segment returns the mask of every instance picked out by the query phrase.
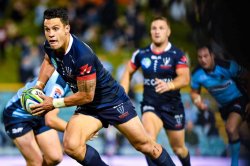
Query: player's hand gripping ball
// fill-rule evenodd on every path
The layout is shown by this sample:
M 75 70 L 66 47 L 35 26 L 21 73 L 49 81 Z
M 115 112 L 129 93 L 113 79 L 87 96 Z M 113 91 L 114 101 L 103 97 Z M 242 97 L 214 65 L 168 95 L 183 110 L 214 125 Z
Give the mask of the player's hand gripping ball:
M 31 113 L 30 105 L 31 107 L 31 105 L 40 103 L 44 100 L 37 95 L 46 95 L 41 90 L 34 88 L 30 88 L 30 89 L 23 91 L 21 97 L 21 104 L 24 109 L 28 112 Z

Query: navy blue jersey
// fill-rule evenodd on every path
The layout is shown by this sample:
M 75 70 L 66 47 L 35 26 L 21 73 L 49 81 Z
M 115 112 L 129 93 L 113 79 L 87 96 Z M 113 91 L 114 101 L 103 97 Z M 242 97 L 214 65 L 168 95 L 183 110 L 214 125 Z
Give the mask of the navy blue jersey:
M 23 109 L 21 105 L 20 98 L 22 94 L 23 91 L 33 87 L 36 85 L 37 79 L 38 78 L 36 78 L 31 81 L 26 83 L 24 87 L 18 90 L 18 91 L 8 102 L 3 112 L 3 116 L 4 118 L 3 120 L 5 125 L 7 126 L 11 124 L 14 124 L 25 121 L 30 121 L 33 119 L 39 118 L 41 116 L 34 116 L 29 113 Z M 49 96 L 54 98 L 58 98 L 63 97 L 70 92 L 70 88 L 69 87 L 66 83 L 59 75 L 55 70 L 50 79 L 48 81 L 44 89 L 45 96 Z
M 160 94 L 155 91 L 155 78 L 161 79 L 167 82 L 171 81 L 177 77 L 176 69 L 183 67 L 188 67 L 187 63 L 187 59 L 183 52 L 174 46 L 169 43 L 165 50 L 160 53 L 156 53 L 151 50 L 151 45 L 143 49 L 140 49 L 135 52 L 134 53 L 131 60 L 131 64 L 134 69 L 141 67 L 144 77 L 144 86 L 143 101 L 152 104 L 180 101 L 181 100 L 180 95 L 179 89 L 177 90 L 167 92 Z
M 91 103 L 85 104 L 81 107 L 92 109 L 99 109 L 109 107 L 128 100 L 128 98 L 125 93 L 123 88 L 119 85 L 117 81 L 114 80 L 109 72 L 105 70 L 105 69 L 95 54 L 87 44 L 81 41 L 76 37 L 72 35 L 70 38 L 69 46 L 65 54 L 66 55 L 56 55 L 53 49 L 51 49 L 48 42 L 45 42 L 44 48 L 51 61 L 52 64 L 58 72 L 63 78 L 70 86 L 70 87 L 74 93 L 78 91 L 77 80 L 86 80 L 96 78 L 96 87 L 94 99 Z
M 207 89 L 209 93 L 213 96 L 220 106 L 224 106 L 228 104 L 235 99 L 240 97 L 243 96 L 235 81 L 245 70 L 234 61 L 217 60 L 219 59 L 215 60 L 215 67 L 213 71 L 212 72 L 208 72 L 204 70 L 201 66 L 198 66 L 192 73 L 191 84 L 191 88 L 194 89 L 199 90 L 202 86 Z

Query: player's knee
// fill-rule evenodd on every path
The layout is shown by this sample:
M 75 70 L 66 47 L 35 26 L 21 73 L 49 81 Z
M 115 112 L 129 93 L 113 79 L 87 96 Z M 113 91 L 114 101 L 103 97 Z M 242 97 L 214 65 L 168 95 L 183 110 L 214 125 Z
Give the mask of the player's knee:
M 175 147 L 172 147 L 174 153 L 178 156 L 183 156 L 183 155 L 185 151 L 185 147 L 173 146 Z
M 81 153 L 85 151 L 84 148 L 86 148 L 86 146 L 81 145 L 73 140 L 64 140 L 63 143 L 64 150 L 67 155 L 72 156 L 78 156 L 80 152 Z
M 226 131 L 229 136 L 232 136 L 238 133 L 238 131 L 236 127 L 231 125 L 226 125 Z
M 69 155 L 70 156 L 72 156 L 75 152 L 73 151 L 76 151 L 77 145 L 73 143 L 75 142 L 69 141 L 63 141 L 63 146 L 65 153 Z
M 59 152 L 53 156 L 52 161 L 52 165 L 56 165 L 60 163 L 63 159 L 63 152 L 61 151 L 62 152 L 57 151 Z
M 31 159 L 32 158 L 28 159 L 30 158 L 26 158 L 26 161 L 27 165 L 34 166 L 38 165 L 42 165 L 43 163 L 43 157 L 42 156 L 38 156 L 33 158 Z
M 59 164 L 62 160 L 63 159 L 63 155 L 61 154 L 62 155 L 58 154 L 59 155 L 55 155 L 49 158 L 44 159 L 46 160 L 46 164 L 49 165 L 55 165 Z
M 133 144 L 134 148 L 138 151 L 143 152 L 141 153 L 146 153 L 150 152 L 151 147 L 150 140 L 148 139 L 142 139 L 144 140 L 137 141 L 134 143 Z

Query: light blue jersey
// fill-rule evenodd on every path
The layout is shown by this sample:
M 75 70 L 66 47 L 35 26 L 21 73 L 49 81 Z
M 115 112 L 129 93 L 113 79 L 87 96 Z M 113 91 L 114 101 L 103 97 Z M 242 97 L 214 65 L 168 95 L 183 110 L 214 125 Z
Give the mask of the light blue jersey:
M 29 82 L 27 82 L 23 88 L 19 89 L 15 96 L 12 97 L 7 104 L 3 112 L 4 116 L 4 121 L 5 125 L 21 122 L 21 121 L 34 118 L 36 116 L 33 116 L 22 108 L 20 101 L 20 97 L 21 97 L 23 91 L 35 86 L 36 82 L 37 82 L 37 78 L 35 78 L 35 79 Z M 55 71 L 50 78 L 47 83 L 44 89 L 45 96 L 49 96 L 54 98 L 58 98 L 63 97 L 68 93 L 70 92 L 69 86 L 66 83 L 59 75 L 56 71 Z
M 224 106 L 228 104 L 235 99 L 240 97 L 244 95 L 242 93 L 240 90 L 237 86 L 236 82 L 235 82 L 242 73 L 246 70 L 240 66 L 234 61 L 215 60 L 215 67 L 213 71 L 212 72 L 208 72 L 206 71 L 200 66 L 195 69 L 192 74 L 191 83 L 191 88 L 197 90 L 199 90 L 202 86 L 207 89 L 209 93 L 213 96 L 218 103 L 220 107 Z

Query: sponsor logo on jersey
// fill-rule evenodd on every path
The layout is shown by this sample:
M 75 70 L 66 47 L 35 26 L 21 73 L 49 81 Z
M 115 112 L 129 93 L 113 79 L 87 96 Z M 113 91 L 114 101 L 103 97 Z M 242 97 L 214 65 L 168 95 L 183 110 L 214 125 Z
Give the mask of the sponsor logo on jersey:
M 160 60 L 161 58 L 161 56 L 151 55 L 151 59 L 154 60 Z
M 178 64 L 187 64 L 187 57 L 186 56 L 182 56 L 181 60 L 180 58 L 180 63 Z
M 144 85 L 153 86 L 155 86 L 155 79 L 149 79 L 145 78 L 144 81 Z M 172 78 L 166 78 L 164 79 L 160 79 L 163 80 L 165 82 L 169 82 L 173 80 Z
M 232 80 L 228 80 L 230 81 L 227 81 L 223 84 L 222 85 L 214 86 L 209 88 L 209 91 L 212 92 L 220 91 L 226 89 L 231 85 L 233 84 Z
M 80 68 L 80 74 L 82 75 L 89 74 L 92 68 L 92 66 L 90 66 L 87 64 L 81 67 Z
M 61 98 L 63 96 L 64 92 L 64 91 L 61 87 L 57 86 L 55 86 L 54 88 L 53 86 L 52 95 L 50 95 L 54 98 Z
M 149 68 L 151 64 L 151 60 L 148 58 L 143 58 L 141 62 L 142 66 L 146 67 L 144 68 Z

